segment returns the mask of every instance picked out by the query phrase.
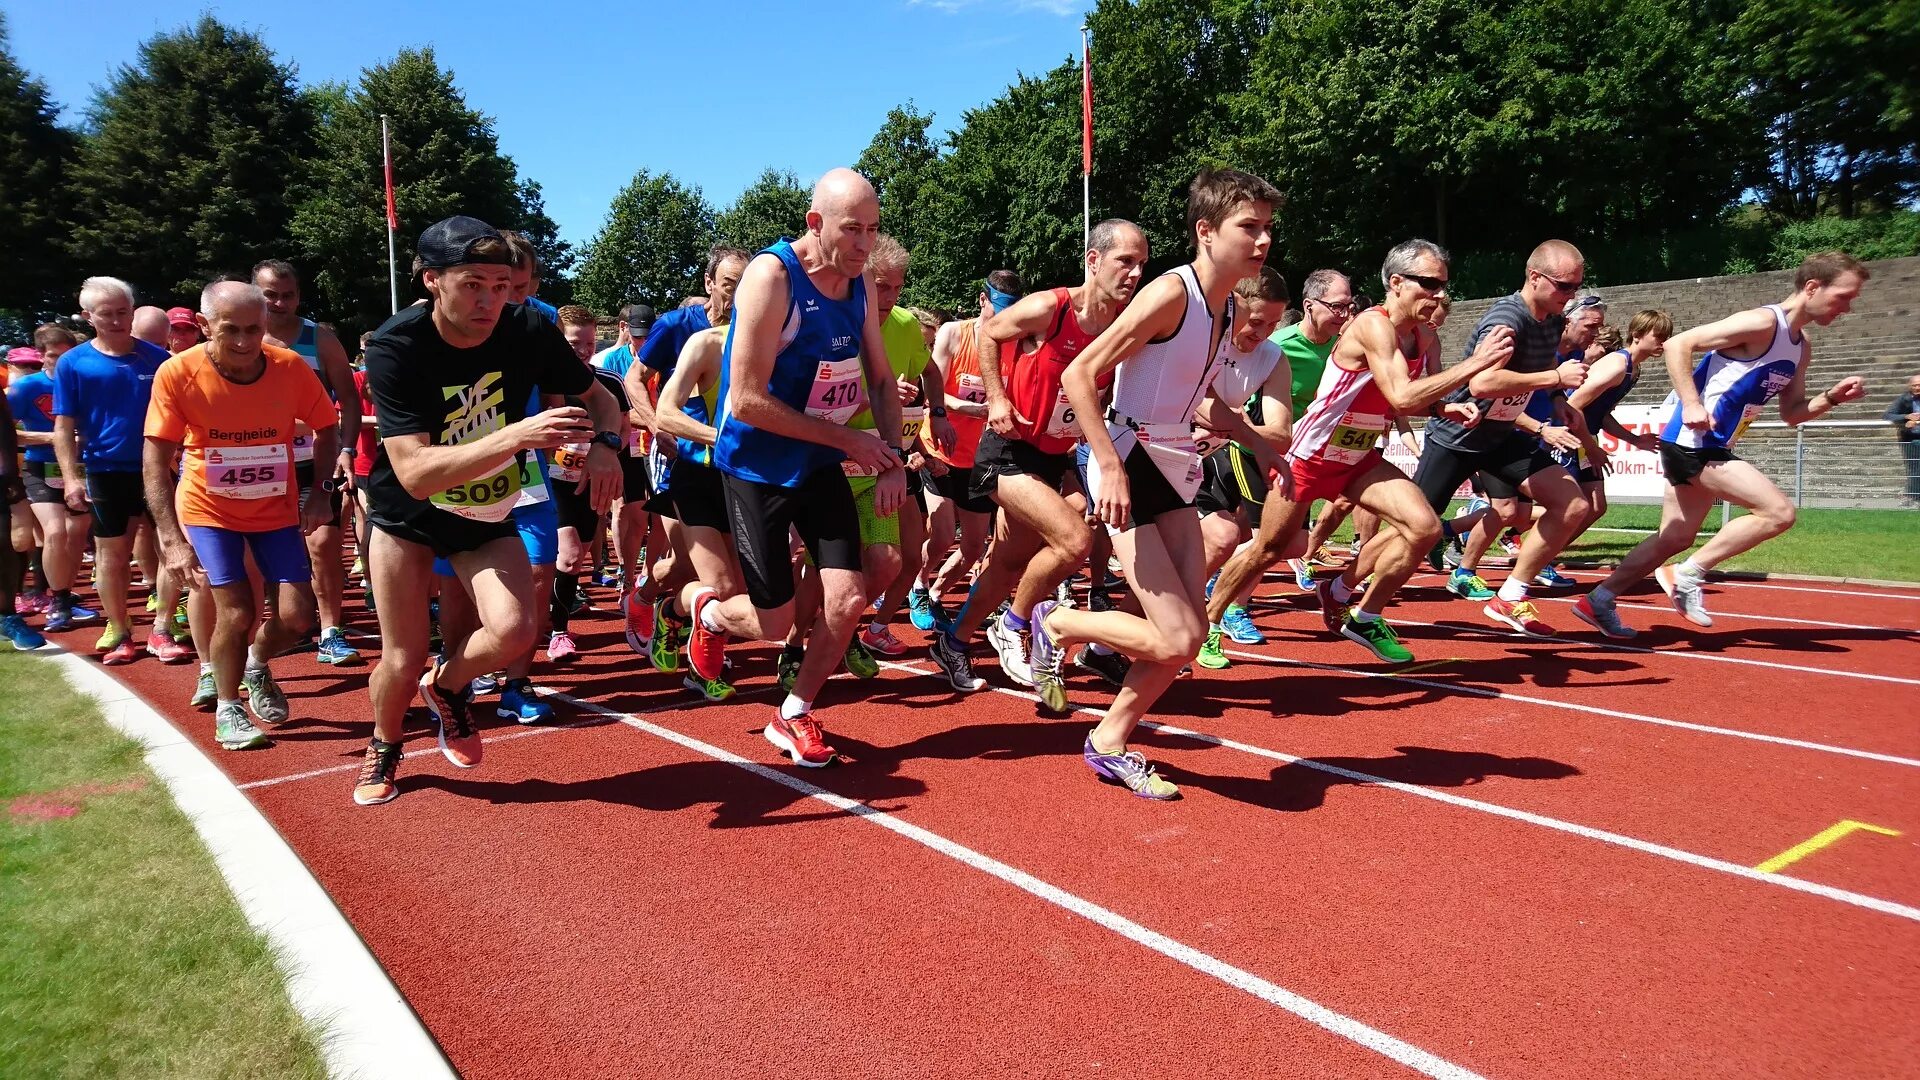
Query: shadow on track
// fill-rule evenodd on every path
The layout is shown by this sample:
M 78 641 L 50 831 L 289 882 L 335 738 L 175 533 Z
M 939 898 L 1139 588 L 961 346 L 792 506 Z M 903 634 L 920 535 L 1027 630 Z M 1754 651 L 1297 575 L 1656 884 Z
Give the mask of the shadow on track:
M 1396 746 L 1396 757 L 1313 757 L 1312 762 L 1413 786 L 1455 788 L 1477 785 L 1494 776 L 1528 780 L 1560 780 L 1580 775 L 1580 770 L 1570 764 L 1542 757 L 1509 757 L 1477 751 L 1456 751 L 1417 746 Z M 1292 763 L 1274 769 L 1267 779 L 1205 775 L 1162 763 L 1159 770 L 1171 781 L 1255 806 L 1283 812 L 1305 812 L 1322 807 L 1331 789 L 1347 786 L 1365 786 L 1373 783 L 1319 769 L 1304 763 Z

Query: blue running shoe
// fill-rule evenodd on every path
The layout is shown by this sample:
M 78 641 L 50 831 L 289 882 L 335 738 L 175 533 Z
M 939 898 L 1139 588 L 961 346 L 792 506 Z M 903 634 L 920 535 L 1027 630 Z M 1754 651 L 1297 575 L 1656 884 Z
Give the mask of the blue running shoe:
M 44 621 L 44 628 L 50 632 L 64 632 L 74 628 L 75 620 L 71 612 L 55 603 L 50 609 Z
M 1548 565 L 1540 571 L 1535 580 L 1535 585 L 1546 588 L 1562 588 L 1574 586 L 1578 584 L 1577 580 L 1560 573 L 1556 567 Z
M 17 651 L 36 651 L 48 645 L 46 639 L 39 633 L 28 626 L 23 617 L 17 614 L 10 614 L 0 618 L 0 635 L 8 639 Z
M 1253 622 L 1247 608 L 1235 605 L 1228 608 L 1221 621 L 1221 626 L 1229 638 L 1236 643 L 1246 645 L 1260 645 L 1266 642 L 1265 636 Z
M 1090 733 L 1083 746 L 1083 760 L 1102 779 L 1125 786 L 1137 796 L 1157 800 L 1170 800 L 1179 797 L 1178 787 L 1160 777 L 1139 752 L 1107 753 L 1097 750 Z
M 1204 595 L 1205 599 L 1210 600 L 1213 594 L 1214 588 L 1220 576 L 1220 572 L 1216 571 L 1207 581 L 1205 586 Z
M 917 588 L 910 591 L 908 598 L 909 617 L 913 626 L 922 631 L 932 631 L 935 626 L 935 618 L 932 600 L 927 590 Z
M 502 692 L 496 708 L 496 715 L 501 718 L 510 719 L 525 726 L 552 721 L 554 714 L 553 708 L 536 695 L 529 679 L 512 680 Z
M 358 663 L 361 655 L 348 644 L 341 629 L 333 626 L 323 633 L 318 645 L 316 659 L 322 663 L 332 665 L 344 665 Z

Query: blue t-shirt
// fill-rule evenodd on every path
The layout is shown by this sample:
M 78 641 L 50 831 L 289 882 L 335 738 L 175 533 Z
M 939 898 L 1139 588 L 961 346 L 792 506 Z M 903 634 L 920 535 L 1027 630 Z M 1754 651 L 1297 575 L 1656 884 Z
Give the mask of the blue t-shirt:
M 134 338 L 132 354 L 122 357 L 109 356 L 97 350 L 91 340 L 68 351 L 58 362 L 54 378 L 53 414 L 72 417 L 82 442 L 82 462 L 92 471 L 140 471 L 142 464 L 145 422 L 154 376 L 169 356 L 165 349 Z
M 639 351 L 639 360 L 648 367 L 669 376 L 676 367 L 679 354 L 691 337 L 712 326 L 703 304 L 676 309 L 658 317 L 653 325 Z M 613 369 L 610 355 L 608 369 Z
M 601 368 L 624 379 L 635 359 L 632 345 L 620 345 L 605 352 L 599 359 Z
M 52 405 L 54 382 L 52 377 L 42 372 L 36 372 L 10 382 L 6 394 L 7 404 L 19 428 L 27 432 L 51 433 L 54 428 Z M 38 463 L 51 462 L 56 459 L 54 447 L 50 445 L 29 445 L 22 448 L 25 461 Z
M 542 315 L 550 322 L 557 324 L 558 308 L 534 296 L 530 296 L 524 303 L 528 307 Z

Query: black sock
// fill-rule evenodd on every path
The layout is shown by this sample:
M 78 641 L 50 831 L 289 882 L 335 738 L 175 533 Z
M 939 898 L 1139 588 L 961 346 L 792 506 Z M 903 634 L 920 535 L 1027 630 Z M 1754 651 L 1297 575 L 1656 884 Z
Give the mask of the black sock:
M 560 633 L 566 633 L 573 603 L 577 595 L 578 585 L 578 574 L 556 573 L 550 606 L 550 614 L 553 630 Z

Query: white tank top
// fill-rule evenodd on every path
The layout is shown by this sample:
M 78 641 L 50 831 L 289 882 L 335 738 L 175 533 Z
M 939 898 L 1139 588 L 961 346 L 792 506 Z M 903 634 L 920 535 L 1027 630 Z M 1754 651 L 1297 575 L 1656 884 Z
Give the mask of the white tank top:
M 1180 325 L 1168 339 L 1147 343 L 1137 354 L 1118 364 L 1114 374 L 1112 412 L 1143 425 L 1190 424 L 1201 400 L 1225 366 L 1225 353 L 1231 346 L 1230 330 L 1236 301 L 1230 293 L 1218 319 L 1208 309 L 1191 263 L 1168 271 L 1182 281 L 1186 292 L 1186 305 Z
M 1269 339 L 1262 339 L 1251 352 L 1244 352 L 1234 345 L 1230 336 L 1225 343 L 1223 367 L 1215 379 L 1214 385 L 1221 399 L 1233 405 L 1236 410 L 1243 410 L 1246 402 L 1262 387 L 1282 356 L 1281 347 Z

